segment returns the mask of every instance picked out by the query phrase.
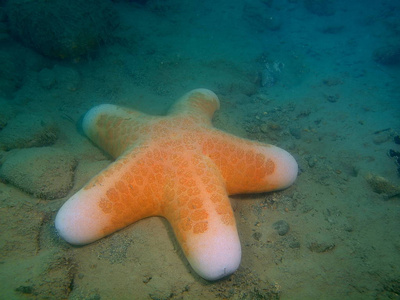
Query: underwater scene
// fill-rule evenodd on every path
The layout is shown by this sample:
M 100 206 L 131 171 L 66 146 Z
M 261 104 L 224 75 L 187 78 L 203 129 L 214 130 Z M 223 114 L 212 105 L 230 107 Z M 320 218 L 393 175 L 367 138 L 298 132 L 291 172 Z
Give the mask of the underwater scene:
M 69 299 L 73 300 L 130 299 L 173 300 L 182 299 L 400 299 L 400 2 L 395 0 L 366 1 L 322 0 L 135 0 L 9 0 L 0 3 L 0 299 Z

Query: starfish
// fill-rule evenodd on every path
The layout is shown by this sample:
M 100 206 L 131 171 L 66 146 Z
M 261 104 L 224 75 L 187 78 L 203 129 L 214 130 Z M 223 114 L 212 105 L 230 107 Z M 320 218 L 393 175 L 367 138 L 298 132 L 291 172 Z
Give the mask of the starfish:
M 220 105 L 218 98 L 211 90 L 197 89 L 184 95 L 171 108 L 167 116 L 152 116 L 137 111 L 108 104 L 99 105 L 88 111 L 82 121 L 83 131 L 93 142 L 117 160 L 96 176 L 62 206 L 56 217 L 55 225 L 59 235 L 71 244 L 81 245 L 93 242 L 146 217 L 161 216 L 168 220 L 183 251 L 193 269 L 202 277 L 208 280 L 216 280 L 235 272 L 241 261 L 241 248 L 233 212 L 228 195 L 272 191 L 286 188 L 294 182 L 297 176 L 298 168 L 296 161 L 288 152 L 275 146 L 240 138 L 212 127 L 211 118 Z

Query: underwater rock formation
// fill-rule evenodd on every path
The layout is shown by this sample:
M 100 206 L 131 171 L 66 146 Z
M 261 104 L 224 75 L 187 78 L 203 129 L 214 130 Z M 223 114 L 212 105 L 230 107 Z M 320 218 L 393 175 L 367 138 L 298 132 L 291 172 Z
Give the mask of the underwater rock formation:
M 17 148 L 24 148 L 48 146 L 54 144 L 58 137 L 58 132 L 59 130 L 56 124 L 52 119 L 28 113 L 22 113 L 13 118 L 8 120 L 0 132 L 0 149 L 8 151 L 9 150 Z
M 50 147 L 35 148 L 22 149 L 11 152 L 6 158 L 0 170 L 0 178 L 10 183 L 35 197 L 47 199 L 56 199 L 65 197 L 73 186 L 73 178 L 74 172 L 77 162 L 72 156 L 63 150 Z
M 74 0 L 69 1 L 57 0 L 42 1 L 38 0 L 29 1 L 23 0 L 11 0 L 7 2 L 6 11 L 9 21 L 10 30 L 13 36 L 26 45 L 33 48 L 40 53 L 50 57 L 63 59 L 68 58 L 75 58 L 84 55 L 109 39 L 118 22 L 116 13 L 113 8 L 111 2 L 104 0 L 88 0 L 84 1 Z

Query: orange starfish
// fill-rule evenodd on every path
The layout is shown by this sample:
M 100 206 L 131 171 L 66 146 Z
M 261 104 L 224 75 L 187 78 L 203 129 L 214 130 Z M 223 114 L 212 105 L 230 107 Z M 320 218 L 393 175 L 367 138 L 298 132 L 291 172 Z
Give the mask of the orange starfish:
M 231 274 L 238 268 L 241 258 L 241 249 L 234 216 L 228 195 L 244 193 L 264 192 L 286 188 L 295 181 L 298 170 L 297 163 L 289 153 L 277 147 L 236 137 L 212 127 L 211 120 L 213 114 L 219 107 L 218 97 L 211 91 L 204 89 L 197 89 L 186 94 L 175 103 L 167 116 L 151 116 L 129 109 L 106 104 L 93 107 L 84 117 L 82 126 L 85 133 L 93 142 L 117 159 L 116 161 L 94 178 L 63 205 L 56 217 L 55 224 L 60 235 L 68 242 L 74 244 L 88 244 L 144 218 L 152 216 L 163 216 L 170 222 L 177 239 L 190 264 L 199 275 L 208 280 L 215 280 Z

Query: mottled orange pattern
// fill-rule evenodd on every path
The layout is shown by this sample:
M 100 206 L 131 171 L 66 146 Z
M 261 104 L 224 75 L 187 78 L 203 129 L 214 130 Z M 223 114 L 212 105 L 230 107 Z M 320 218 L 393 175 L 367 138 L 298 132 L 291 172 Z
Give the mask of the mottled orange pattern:
M 92 141 L 118 160 L 86 185 L 85 190 L 104 187 L 102 195 L 98 201 L 98 205 L 104 215 L 105 222 L 102 234 L 104 236 L 143 218 L 156 215 L 163 216 L 170 222 L 182 247 L 186 254 L 190 251 L 186 244 L 188 235 L 200 235 L 209 229 L 209 218 L 216 215 L 225 226 L 235 226 L 235 221 L 229 199 L 228 194 L 266 191 L 275 189 L 274 184 L 269 184 L 267 178 L 274 173 L 276 163 L 263 152 L 269 145 L 242 139 L 213 128 L 211 122 L 212 115 L 219 106 L 219 100 L 212 94 L 194 92 L 181 98 L 172 108 L 167 116 L 151 116 L 132 110 L 113 106 L 113 110 L 101 112 L 95 116 L 87 133 Z

